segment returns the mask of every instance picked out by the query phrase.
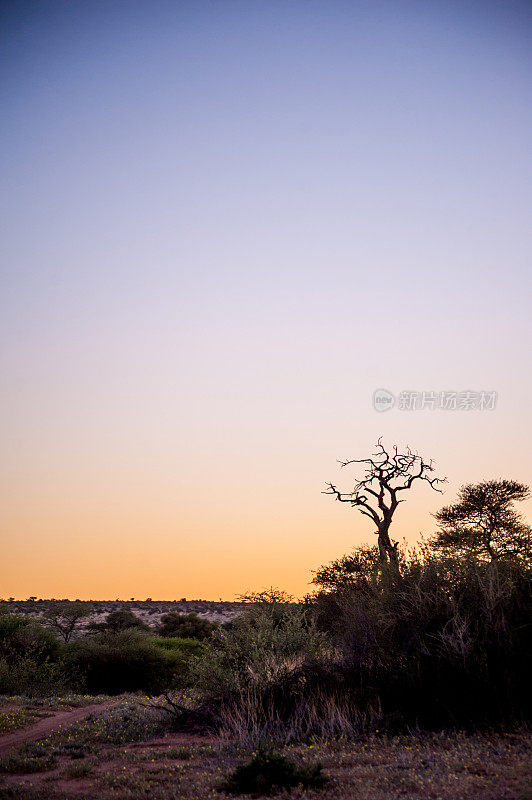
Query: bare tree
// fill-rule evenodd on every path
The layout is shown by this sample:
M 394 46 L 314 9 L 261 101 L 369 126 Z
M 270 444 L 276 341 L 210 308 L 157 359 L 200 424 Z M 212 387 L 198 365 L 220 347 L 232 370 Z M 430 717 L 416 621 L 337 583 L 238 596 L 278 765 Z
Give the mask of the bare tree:
M 429 463 L 408 448 L 400 453 L 396 445 L 390 453 L 382 445 L 381 437 L 376 444 L 377 451 L 369 458 L 339 461 L 342 468 L 355 464 L 365 464 L 365 475 L 356 482 L 351 492 L 342 492 L 333 483 L 328 483 L 325 494 L 333 495 L 338 501 L 348 503 L 370 519 L 375 524 L 381 563 L 390 563 L 395 571 L 399 574 L 399 563 L 397 551 L 398 543 L 392 543 L 389 532 L 393 517 L 398 505 L 406 499 L 400 495 L 412 487 L 415 481 L 427 482 L 433 490 L 441 492 L 437 485 L 446 482 L 446 478 L 430 477 L 434 470 L 432 459 Z

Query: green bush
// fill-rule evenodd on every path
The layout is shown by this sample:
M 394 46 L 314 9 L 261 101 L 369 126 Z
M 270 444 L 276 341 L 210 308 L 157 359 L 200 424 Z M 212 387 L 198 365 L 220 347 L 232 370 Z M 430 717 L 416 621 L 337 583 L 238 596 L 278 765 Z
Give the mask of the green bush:
M 116 633 L 127 630 L 134 629 L 141 631 L 148 631 L 149 627 L 142 619 L 129 610 L 125 609 L 120 609 L 109 613 L 103 623 L 93 623 L 89 626 L 93 631 L 112 632 Z
M 306 660 L 320 659 L 326 644 L 326 637 L 316 628 L 304 609 L 298 606 L 274 603 L 251 604 L 246 612 L 234 621 L 232 628 L 217 631 L 204 659 L 197 664 L 195 671 L 196 684 L 206 698 L 214 702 L 222 702 L 250 685 L 263 687 L 292 672 Z
M 64 688 L 64 676 L 60 662 L 61 646 L 53 634 L 31 618 L 20 615 L 0 614 L 0 694 L 25 694 L 31 696 L 51 694 Z
M 300 786 L 304 789 L 313 789 L 322 787 L 328 780 L 322 772 L 322 765 L 317 763 L 304 767 L 298 767 L 294 762 L 283 755 L 270 750 L 260 752 L 247 763 L 237 767 L 220 789 L 233 794 L 270 794 Z
M 30 657 L 24 657 L 13 663 L 4 658 L 0 658 L 0 695 L 25 695 L 29 697 L 35 697 L 50 696 L 62 691 L 68 683 L 61 663 L 46 662 L 42 663 Z
M 204 657 L 193 665 L 194 684 L 201 694 L 204 710 L 208 709 L 224 732 L 241 740 L 253 742 L 270 737 L 287 740 L 301 736 L 301 728 L 318 721 L 318 714 L 302 714 L 301 707 L 309 687 L 308 676 L 313 672 L 319 672 L 330 656 L 330 646 L 326 636 L 316 628 L 307 609 L 297 604 L 261 599 L 250 604 L 244 614 L 235 620 L 231 628 L 217 631 Z
M 37 622 L 26 616 L 11 614 L 1 614 L 0 619 L 0 657 L 13 662 L 22 657 L 30 657 L 40 664 L 50 660 L 56 660 L 60 651 L 60 644 L 52 633 Z
M 198 654 L 196 641 L 192 643 L 174 640 L 164 640 L 154 637 L 147 636 L 134 630 L 127 630 L 117 633 L 107 633 L 85 637 L 77 641 L 67 649 L 65 659 L 72 679 L 88 691 L 95 694 L 101 693 L 116 694 L 124 692 L 141 690 L 150 693 L 158 693 L 186 680 L 190 659 Z
M 206 645 L 196 639 L 190 638 L 151 636 L 149 638 L 152 643 L 166 652 L 173 655 L 178 663 L 181 661 L 185 664 L 190 662 L 193 657 L 200 656 L 206 652 Z
M 158 629 L 158 633 L 164 637 L 176 637 L 192 639 L 196 639 L 202 641 L 211 637 L 214 630 L 218 627 L 216 623 L 211 622 L 205 618 L 201 618 L 197 613 L 180 614 L 176 612 L 171 612 L 162 616 L 160 622 Z
M 175 637 L 167 638 L 155 636 L 151 636 L 150 640 L 155 646 L 163 651 L 168 662 L 172 666 L 174 677 L 173 683 L 163 688 L 184 687 L 190 685 L 193 667 L 199 660 L 205 656 L 206 650 L 206 645 L 198 640 Z

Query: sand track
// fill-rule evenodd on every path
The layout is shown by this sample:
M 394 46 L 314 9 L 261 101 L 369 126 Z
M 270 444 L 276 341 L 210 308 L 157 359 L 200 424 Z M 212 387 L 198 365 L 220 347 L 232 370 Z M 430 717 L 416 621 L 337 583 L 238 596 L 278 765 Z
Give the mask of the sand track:
M 28 742 L 45 737 L 73 723 L 83 720 L 91 714 L 109 707 L 113 701 L 102 703 L 94 704 L 68 711 L 61 711 L 44 718 L 33 724 L 19 730 L 0 736 L 0 756 L 4 755 Z

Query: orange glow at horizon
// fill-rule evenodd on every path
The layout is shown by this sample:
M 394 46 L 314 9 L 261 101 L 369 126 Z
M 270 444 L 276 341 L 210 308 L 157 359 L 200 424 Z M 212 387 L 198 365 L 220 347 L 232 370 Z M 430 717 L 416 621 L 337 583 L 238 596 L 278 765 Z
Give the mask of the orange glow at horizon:
M 0 313 L 0 597 L 220 599 L 273 586 L 300 597 L 309 591 L 312 571 L 374 537 L 369 518 L 321 493 L 328 480 L 348 489 L 358 471 L 338 468 L 337 460 L 369 456 L 379 436 L 387 447 L 410 445 L 450 479 L 443 496 L 417 484 L 394 518 L 390 536 L 411 542 L 434 531 L 433 513 L 453 500 L 461 484 L 502 477 L 532 483 L 530 342 L 531 338 L 530 153 L 532 62 L 530 4 L 464 0 L 460 3 L 7 3 L 3 19 Z M 391 391 L 497 391 L 495 410 L 373 410 L 372 395 L 379 388 Z M 519 509 L 532 519 L 530 501 Z
M 309 448 L 307 460 L 300 455 L 293 470 L 286 458 L 252 459 L 242 465 L 219 454 L 209 469 L 196 462 L 195 466 L 203 475 L 200 481 L 190 460 L 188 481 L 172 484 L 165 469 L 160 487 L 153 476 L 149 486 L 147 474 L 121 473 L 114 483 L 95 482 L 95 475 L 73 475 L 53 485 L 32 486 L 3 498 L 4 555 L 0 573 L 3 596 L 24 599 L 30 596 L 78 599 L 181 599 L 234 600 L 237 595 L 275 585 L 300 598 L 311 590 L 312 570 L 350 551 L 356 545 L 375 542 L 371 522 L 354 510 L 321 493 L 320 476 L 346 487 L 359 471 L 338 470 L 338 465 L 321 451 L 312 462 Z M 453 498 L 460 483 L 507 475 L 522 479 L 526 464 L 516 465 L 509 447 L 494 453 L 486 438 L 483 448 L 479 440 L 478 450 L 464 459 L 454 481 L 449 469 L 436 471 L 451 478 L 443 496 L 422 483 L 414 484 L 406 503 L 399 507 L 392 528 L 393 538 L 414 544 L 421 533 L 428 535 L 435 529 L 431 514 Z M 374 450 L 368 437 L 366 449 L 341 448 L 341 456 L 365 456 Z M 477 425 L 488 425 L 493 416 L 478 416 Z M 421 454 L 431 457 L 437 448 L 434 443 Z M 458 462 L 458 454 L 454 450 L 451 461 Z M 451 460 L 448 444 L 445 462 Z M 384 418 L 372 412 L 382 425 Z M 530 510 L 530 502 L 519 510 Z

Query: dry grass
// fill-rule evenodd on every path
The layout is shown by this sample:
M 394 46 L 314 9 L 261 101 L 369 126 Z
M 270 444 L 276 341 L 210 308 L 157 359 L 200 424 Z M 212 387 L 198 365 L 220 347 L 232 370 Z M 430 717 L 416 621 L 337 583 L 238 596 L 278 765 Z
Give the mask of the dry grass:
M 264 701 L 263 692 L 256 686 L 250 685 L 241 692 L 237 703 L 222 707 L 219 713 L 219 732 L 220 738 L 230 741 L 238 740 L 251 746 L 264 741 L 272 740 L 278 743 L 286 744 L 314 739 L 327 740 L 339 738 L 351 739 L 370 728 L 378 727 L 379 711 L 362 713 L 349 698 L 339 692 L 334 693 L 322 691 L 317 687 L 306 696 L 300 698 L 288 717 L 282 717 L 274 703 Z

